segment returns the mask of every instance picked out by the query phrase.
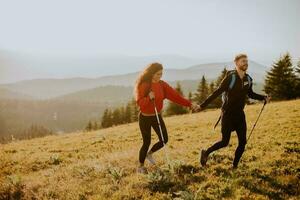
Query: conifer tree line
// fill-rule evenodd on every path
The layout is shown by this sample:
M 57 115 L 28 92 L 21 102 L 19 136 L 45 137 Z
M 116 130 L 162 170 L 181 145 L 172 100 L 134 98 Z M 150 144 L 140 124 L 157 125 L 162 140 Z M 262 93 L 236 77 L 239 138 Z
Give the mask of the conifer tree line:
M 130 101 L 124 106 L 119 107 L 115 108 L 106 108 L 104 111 L 102 116 L 101 121 L 97 122 L 98 121 L 89 121 L 85 129 L 88 131 L 95 130 L 102 128 L 105 128 L 110 127 L 116 125 L 124 124 L 134 122 L 138 120 L 138 112 L 139 112 L 135 99 L 133 99 Z
M 291 57 L 289 53 L 286 53 L 273 63 L 265 78 L 264 91 L 267 94 L 271 95 L 273 100 L 288 100 L 298 98 L 300 97 L 300 59 L 296 65 L 293 65 Z M 139 111 L 135 99 L 133 99 L 125 105 L 118 108 L 105 110 L 99 123 L 90 121 L 85 130 L 96 130 L 100 128 L 106 128 L 111 126 L 138 121 L 138 113 Z M 194 93 L 188 92 L 187 98 L 193 102 L 198 103 L 198 104 L 204 101 L 212 92 L 216 90 L 228 71 L 226 65 L 216 80 L 210 82 L 209 83 L 204 74 L 198 84 L 197 89 Z M 183 114 L 190 112 L 187 108 L 180 106 L 173 102 L 169 102 L 163 114 L 167 116 Z M 222 104 L 221 96 L 220 96 L 209 105 L 209 108 L 219 108 Z M 175 89 L 183 96 L 183 90 L 179 81 L 177 83 Z
M 5 143 L 16 140 L 30 139 L 34 138 L 43 137 L 49 135 L 54 135 L 55 133 L 51 130 L 41 125 L 32 124 L 32 125 L 18 134 L 12 134 L 2 135 L 0 138 L 0 143 Z

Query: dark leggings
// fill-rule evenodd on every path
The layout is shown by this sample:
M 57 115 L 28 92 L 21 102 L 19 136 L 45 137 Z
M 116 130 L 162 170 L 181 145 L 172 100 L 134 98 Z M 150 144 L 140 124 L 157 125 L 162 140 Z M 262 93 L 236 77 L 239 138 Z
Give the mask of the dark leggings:
M 140 150 L 139 155 L 139 159 L 140 163 L 144 163 L 151 141 L 151 127 L 154 129 L 159 139 L 159 141 L 153 145 L 150 151 L 152 152 L 156 152 L 157 151 L 163 147 L 163 142 L 159 128 L 158 122 L 156 116 L 145 116 L 140 113 L 139 116 L 139 126 L 141 131 L 143 142 L 143 144 Z M 161 125 L 164 141 L 165 145 L 168 141 L 168 136 L 166 127 L 163 119 L 159 113 L 159 117 Z
M 238 138 L 238 146 L 235 152 L 235 157 L 233 163 L 233 164 L 236 168 L 242 155 L 245 149 L 246 141 L 246 134 L 247 128 L 246 124 L 245 115 L 243 111 L 242 111 L 238 113 L 228 113 L 223 115 L 222 120 L 222 126 L 221 130 L 222 134 L 222 140 L 216 143 L 212 146 L 207 149 L 207 155 L 208 155 L 212 152 L 224 147 L 226 147 L 229 143 L 231 135 L 231 132 L 235 130 L 237 134 Z

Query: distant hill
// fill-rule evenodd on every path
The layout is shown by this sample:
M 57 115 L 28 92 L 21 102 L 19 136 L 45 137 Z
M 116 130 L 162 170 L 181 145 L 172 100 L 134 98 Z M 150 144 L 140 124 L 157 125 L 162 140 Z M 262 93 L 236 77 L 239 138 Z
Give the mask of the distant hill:
M 4 87 L 12 91 L 17 92 L 21 92 L 28 95 L 39 99 L 43 99 L 52 98 L 87 89 L 95 88 L 101 86 L 115 85 L 116 86 L 133 86 L 136 79 L 138 75 L 138 72 L 111 76 L 107 76 L 96 78 L 81 78 L 59 79 L 39 79 L 22 81 L 14 83 L 1 85 L 0 86 Z M 203 74 L 208 79 L 215 79 L 220 73 L 225 66 L 228 69 L 232 69 L 233 63 L 229 62 L 224 62 L 222 63 L 212 63 L 196 65 L 183 69 L 165 69 L 164 72 L 163 79 L 172 82 L 176 81 L 189 80 L 199 80 Z M 262 83 L 264 78 L 267 67 L 259 64 L 253 61 L 249 61 L 249 73 L 254 79 L 255 83 Z
M 16 92 L 11 91 L 5 88 L 1 88 L 0 86 L 0 99 L 24 99 L 29 100 L 34 98 L 32 97 L 31 96 Z
M 228 71 L 234 68 L 234 63 L 232 62 L 221 62 L 219 63 L 215 63 L 201 64 L 193 66 L 190 67 L 182 71 L 185 72 L 190 78 L 188 79 L 195 79 L 199 78 L 199 74 L 204 75 L 209 79 L 215 79 L 217 74 L 218 76 L 221 70 L 222 71 L 224 67 L 227 67 Z M 256 62 L 250 60 L 249 63 L 249 68 L 248 72 L 255 80 L 255 82 L 263 82 L 264 80 L 265 74 L 268 68 L 267 67 Z M 178 79 L 181 80 L 181 78 Z
M 96 88 L 83 90 L 69 94 L 68 94 L 54 98 L 53 100 L 71 101 L 80 102 L 93 103 L 97 103 L 104 104 L 108 106 L 113 106 L 122 104 L 127 102 L 134 97 L 133 86 L 113 86 L 101 86 Z M 174 88 L 178 82 L 180 82 L 184 94 L 187 98 L 189 92 L 194 93 L 197 89 L 200 80 L 183 80 L 181 81 L 171 81 L 167 82 Z M 254 82 L 254 91 L 258 92 L 262 92 L 263 84 L 261 83 Z M 207 80 L 210 81 L 212 80 Z
M 108 107 L 108 105 L 101 103 L 93 103 L 69 101 L 57 100 L 27 100 L 5 99 L 0 99 L 0 136 L 3 134 L 18 134 L 32 125 L 41 125 L 50 129 L 56 132 L 68 132 L 73 131 L 80 130 L 84 129 L 89 120 L 95 120 L 100 122 L 102 113 L 103 113 L 104 109 Z
M 129 86 L 102 86 L 95 88 L 91 89 L 83 90 L 69 94 L 57 97 L 54 100 L 70 101 L 75 102 L 79 102 L 96 103 L 103 104 L 108 106 L 119 105 L 123 103 L 127 103 L 129 99 L 133 98 L 133 87 Z
M 47 78 L 55 79 L 60 78 L 86 77 L 95 78 L 110 75 L 132 73 L 140 70 L 149 63 L 154 62 L 161 62 L 166 67 L 175 69 L 193 65 L 204 62 L 199 59 L 177 55 L 167 54 L 160 55 L 144 56 L 111 55 L 54 55 L 33 55 L 14 51 L 0 50 L 0 84 L 16 82 L 22 80 L 42 79 Z

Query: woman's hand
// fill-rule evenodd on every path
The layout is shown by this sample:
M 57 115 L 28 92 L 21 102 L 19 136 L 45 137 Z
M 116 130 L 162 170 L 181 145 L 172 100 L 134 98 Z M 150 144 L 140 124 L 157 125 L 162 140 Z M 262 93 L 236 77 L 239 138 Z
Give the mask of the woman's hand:
M 156 97 L 155 96 L 153 91 L 150 91 L 149 94 L 150 99 L 152 100 Z

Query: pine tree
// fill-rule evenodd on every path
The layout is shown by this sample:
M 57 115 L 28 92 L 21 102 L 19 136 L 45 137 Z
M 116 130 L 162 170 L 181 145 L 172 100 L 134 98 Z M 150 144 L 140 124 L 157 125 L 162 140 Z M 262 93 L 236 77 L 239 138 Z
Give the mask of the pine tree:
M 300 60 L 299 60 L 296 67 L 296 72 L 298 77 L 300 78 Z
M 29 128 L 24 130 L 22 134 L 18 136 L 17 134 L 16 138 L 21 139 L 27 139 L 31 138 L 42 137 L 48 135 L 52 135 L 53 133 L 52 131 L 40 125 L 32 124 Z
M 131 105 L 131 122 L 133 122 L 138 121 L 138 117 L 139 109 L 135 99 L 133 98 L 130 103 Z
M 101 126 L 102 128 L 106 128 L 107 126 L 108 111 L 108 109 L 105 109 L 103 114 L 102 117 L 101 122 Z
M 114 110 L 112 114 L 112 119 L 113 125 L 117 125 L 120 124 L 122 119 L 121 118 L 121 113 L 119 108 L 118 108 L 114 109 Z
M 99 128 L 98 124 L 96 123 L 98 122 L 94 122 L 93 124 L 93 128 L 91 129 L 96 130 L 100 129 Z
M 131 116 L 132 112 L 131 107 L 131 102 L 128 102 L 125 109 L 124 118 L 126 123 L 130 123 L 131 121 Z
M 217 79 L 215 85 L 216 86 L 218 87 L 221 83 L 222 81 L 225 77 L 228 71 L 226 67 L 224 67 L 221 73 Z
M 106 128 L 112 126 L 111 114 L 111 110 L 107 108 L 107 110 L 106 108 L 103 114 L 101 122 L 101 126 L 102 128 Z
M 216 88 L 215 87 L 215 83 L 213 80 L 209 85 L 209 89 L 208 90 L 209 92 L 208 93 L 209 95 L 214 92 Z M 207 106 L 210 108 L 214 108 L 217 107 L 216 103 L 214 102 L 216 101 L 213 102 Z
M 85 129 L 87 131 L 91 131 L 93 128 L 92 122 L 90 121 L 89 121 Z
M 295 97 L 299 98 L 300 96 L 300 59 L 297 64 L 296 69 L 295 68 L 297 78 L 296 85 L 296 94 L 297 96 Z
M 182 106 L 172 102 L 171 101 L 168 105 L 168 106 L 166 110 L 166 115 L 170 116 L 171 115 L 182 114 L 187 113 L 187 109 Z M 181 94 L 182 96 L 183 94 L 183 92 L 181 86 L 179 82 L 177 82 L 176 88 L 175 88 L 177 92 Z
M 208 85 L 204 75 L 203 74 L 201 81 L 200 81 L 198 86 L 197 91 L 195 94 L 195 98 L 194 99 L 196 103 L 202 103 L 208 96 Z
M 108 112 L 108 117 L 107 121 L 108 127 L 110 127 L 114 125 L 113 120 L 113 112 L 110 108 Z
M 122 106 L 119 108 L 120 116 L 120 120 L 119 124 L 123 124 L 126 123 L 125 114 L 125 110 L 124 106 Z
M 209 94 L 213 93 L 215 89 L 215 83 L 212 81 L 209 85 Z
M 295 75 L 290 55 L 288 53 L 283 56 L 276 62 L 272 65 L 272 67 L 268 73 L 267 71 L 267 74 L 265 82 L 264 90 L 267 94 L 271 95 L 274 100 L 281 100 L 292 99 L 296 97 L 297 95 L 296 86 L 295 81 L 296 83 L 296 75 Z

